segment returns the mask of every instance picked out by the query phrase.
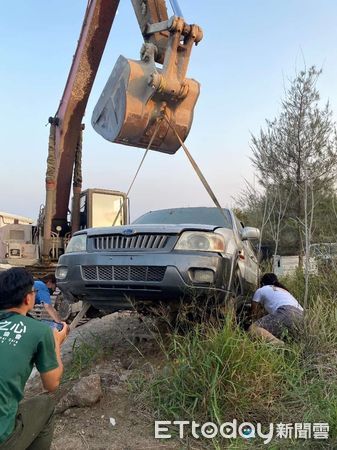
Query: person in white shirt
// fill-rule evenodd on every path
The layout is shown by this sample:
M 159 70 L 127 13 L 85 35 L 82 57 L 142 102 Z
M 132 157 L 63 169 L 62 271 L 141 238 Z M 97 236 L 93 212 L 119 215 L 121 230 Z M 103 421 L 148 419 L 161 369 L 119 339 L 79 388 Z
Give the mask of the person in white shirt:
M 249 328 L 249 334 L 253 337 L 259 337 L 273 344 L 284 345 L 283 337 L 288 334 L 295 337 L 302 325 L 303 319 L 303 308 L 299 303 L 291 294 L 278 280 L 277 276 L 273 273 L 267 273 L 262 276 L 260 283 L 260 288 L 256 290 L 252 300 L 252 307 L 251 311 L 253 323 Z M 259 313 L 264 310 L 263 318 Z

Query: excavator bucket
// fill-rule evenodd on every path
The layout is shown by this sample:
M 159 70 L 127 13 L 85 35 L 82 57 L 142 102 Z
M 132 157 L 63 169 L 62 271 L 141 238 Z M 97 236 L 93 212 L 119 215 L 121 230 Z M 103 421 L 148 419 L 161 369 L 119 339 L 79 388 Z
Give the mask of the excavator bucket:
M 169 91 L 163 86 L 154 86 L 153 79 L 153 73 L 160 79 L 162 70 L 156 67 L 154 61 L 141 61 L 129 60 L 124 57 L 120 56 L 102 93 L 93 112 L 92 125 L 99 134 L 109 141 L 135 147 L 147 148 L 157 126 L 157 119 L 162 118 L 165 113 L 167 120 L 161 120 L 160 124 L 150 148 L 156 151 L 173 154 L 179 149 L 180 144 L 173 129 L 174 127 L 182 142 L 187 138 L 192 123 L 194 107 L 199 96 L 200 86 L 198 82 L 192 79 L 185 79 L 180 94 L 173 90 Z M 162 76 L 162 84 L 165 84 L 165 80 Z

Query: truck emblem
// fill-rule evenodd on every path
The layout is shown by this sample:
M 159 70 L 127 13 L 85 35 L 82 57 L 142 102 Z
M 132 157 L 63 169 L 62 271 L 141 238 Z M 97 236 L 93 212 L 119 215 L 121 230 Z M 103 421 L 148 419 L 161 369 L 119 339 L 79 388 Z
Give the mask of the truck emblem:
M 127 229 L 123 231 L 122 234 L 129 235 L 133 234 L 134 230 L 132 229 Z

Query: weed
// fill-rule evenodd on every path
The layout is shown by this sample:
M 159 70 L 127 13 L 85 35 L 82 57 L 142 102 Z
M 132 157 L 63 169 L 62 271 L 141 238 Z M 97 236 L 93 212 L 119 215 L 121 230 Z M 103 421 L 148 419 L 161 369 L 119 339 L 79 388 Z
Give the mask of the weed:
M 162 420 L 194 420 L 200 423 L 211 421 L 218 424 L 235 419 L 239 422 L 284 423 L 327 422 L 330 426 L 330 437 L 329 448 L 337 448 L 337 308 L 335 288 L 337 276 L 334 272 L 330 278 L 316 276 L 311 279 L 309 307 L 305 313 L 305 324 L 299 342 L 291 342 L 284 348 L 277 349 L 263 342 L 252 342 L 243 330 L 233 325 L 233 321 L 229 318 L 222 323 L 199 323 L 185 335 L 173 333 L 169 345 L 161 346 L 166 356 L 166 363 L 162 370 L 156 373 L 148 383 L 142 383 L 143 396 L 152 406 L 158 418 Z M 269 449 L 288 448 L 326 448 L 327 442 L 294 440 L 284 440 L 280 446 L 277 440 L 269 445 Z M 292 278 L 287 278 L 284 282 L 301 302 L 303 295 L 303 275 L 299 272 Z M 227 448 L 260 448 L 256 439 L 253 443 L 246 440 L 242 443 L 238 441 L 226 442 Z M 213 441 L 213 448 L 224 448 L 222 441 Z
M 77 342 L 77 339 L 75 339 L 72 347 L 72 359 L 71 363 L 65 370 L 63 377 L 63 381 L 65 382 L 77 379 L 81 376 L 82 372 L 89 368 L 96 363 L 105 356 L 105 352 L 101 341 L 97 337 L 93 337 L 90 342 L 84 341 Z

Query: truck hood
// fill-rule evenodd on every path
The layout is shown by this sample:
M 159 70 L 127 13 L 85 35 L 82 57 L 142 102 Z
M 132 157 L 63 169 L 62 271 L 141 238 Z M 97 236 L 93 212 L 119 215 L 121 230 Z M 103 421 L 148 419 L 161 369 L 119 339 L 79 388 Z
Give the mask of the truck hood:
M 119 235 L 130 236 L 141 233 L 147 234 L 151 233 L 168 234 L 173 234 L 171 235 L 179 234 L 183 231 L 189 230 L 194 231 L 213 231 L 219 227 L 215 225 L 199 224 L 173 224 L 175 225 L 167 224 L 133 224 L 135 225 L 119 226 L 109 227 L 95 228 L 91 228 L 84 230 L 75 233 L 75 235 L 82 234 L 87 234 L 88 237 L 105 235 Z

